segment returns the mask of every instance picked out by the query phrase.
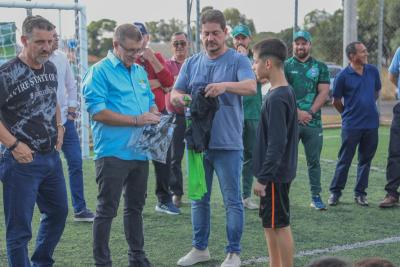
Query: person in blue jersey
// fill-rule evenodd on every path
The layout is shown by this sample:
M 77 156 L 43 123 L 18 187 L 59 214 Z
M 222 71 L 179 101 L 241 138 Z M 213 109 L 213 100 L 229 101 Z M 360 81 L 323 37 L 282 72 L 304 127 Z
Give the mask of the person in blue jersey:
M 112 266 L 111 255 L 108 243 L 109 243 L 112 220 L 117 214 L 121 194 L 124 194 L 124 230 L 128 246 L 129 266 L 149 267 L 150 263 L 145 254 L 142 212 L 145 202 L 149 169 L 148 157 L 138 153 L 131 147 L 127 146 L 132 135 L 145 125 L 158 123 L 160 118 L 145 70 L 140 66 L 134 63 L 142 47 L 142 36 L 139 30 L 133 24 L 123 24 L 116 28 L 113 38 L 113 50 L 108 52 L 107 56 L 89 69 L 83 80 L 83 92 L 88 111 L 90 115 L 95 157 L 96 179 L 98 190 L 96 214 L 93 225 L 93 253 L 96 266 Z
M 187 59 L 181 69 L 171 94 L 171 103 L 176 106 L 185 106 L 184 98 L 205 91 L 205 98 L 218 98 L 219 107 L 212 122 L 210 140 L 204 155 L 204 164 L 207 192 L 201 199 L 192 202 L 192 223 L 193 229 L 192 250 L 186 255 L 178 260 L 177 264 L 181 266 L 188 266 L 210 260 L 210 256 L 208 248 L 208 241 L 210 233 L 210 199 L 214 170 L 217 174 L 226 211 L 226 230 L 228 243 L 225 250 L 227 256 L 221 266 L 240 266 L 240 255 L 241 248 L 240 243 L 243 230 L 244 212 L 241 198 L 240 181 L 242 162 L 243 145 L 242 141 L 243 119 L 243 112 L 242 95 L 254 95 L 256 91 L 256 80 L 249 61 L 247 57 L 227 47 L 225 40 L 228 34 L 224 15 L 220 10 L 211 9 L 202 13 L 201 20 L 201 38 L 205 50 Z

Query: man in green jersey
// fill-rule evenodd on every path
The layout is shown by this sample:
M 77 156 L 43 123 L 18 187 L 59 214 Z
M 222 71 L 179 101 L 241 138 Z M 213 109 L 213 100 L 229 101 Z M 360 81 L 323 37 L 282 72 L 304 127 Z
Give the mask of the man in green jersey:
M 299 139 L 303 144 L 306 158 L 312 197 L 311 206 L 318 210 L 326 210 L 326 206 L 323 202 L 320 196 L 321 188 L 321 181 L 320 155 L 322 148 L 323 140 L 321 116 L 321 109 L 327 98 L 329 91 L 329 86 L 330 80 L 327 65 L 311 57 L 311 36 L 309 32 L 305 31 L 297 31 L 294 36 L 293 49 L 294 56 L 285 61 L 285 74 L 289 83 L 294 89 L 296 97 L 299 126 Z
M 253 180 L 253 158 L 252 160 L 253 149 L 256 137 L 256 133 L 260 117 L 262 101 L 261 83 L 257 81 L 257 91 L 256 95 L 243 97 L 244 118 L 243 133 L 243 147 L 244 145 L 243 156 L 242 181 L 242 195 L 244 207 L 248 209 L 258 209 L 258 205 L 251 200 L 251 195 Z M 246 25 L 240 24 L 233 28 L 232 33 L 234 49 L 248 58 L 253 62 L 253 54 L 250 48 L 251 36 L 251 31 Z

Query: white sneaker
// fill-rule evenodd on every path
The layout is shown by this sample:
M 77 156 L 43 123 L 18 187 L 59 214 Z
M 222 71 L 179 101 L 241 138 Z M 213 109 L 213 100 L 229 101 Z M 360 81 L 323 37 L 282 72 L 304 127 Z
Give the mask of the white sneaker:
M 221 267 L 237 267 L 241 266 L 241 261 L 239 255 L 236 253 L 228 253 L 227 256 L 224 261 L 221 265 Z
M 254 203 L 250 197 L 243 199 L 243 206 L 246 208 L 252 210 L 257 209 L 260 207 L 255 203 Z
M 193 247 L 191 251 L 183 257 L 178 260 L 177 265 L 182 266 L 190 266 L 195 264 L 198 263 L 207 261 L 211 259 L 210 254 L 208 248 L 207 248 L 204 250 L 200 250 Z

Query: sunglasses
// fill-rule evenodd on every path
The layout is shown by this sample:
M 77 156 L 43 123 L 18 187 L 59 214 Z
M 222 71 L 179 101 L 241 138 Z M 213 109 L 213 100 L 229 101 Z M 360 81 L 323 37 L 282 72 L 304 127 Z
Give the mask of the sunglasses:
M 180 46 L 184 47 L 188 44 L 184 41 L 180 41 L 182 42 L 173 42 L 173 46 L 176 48 Z

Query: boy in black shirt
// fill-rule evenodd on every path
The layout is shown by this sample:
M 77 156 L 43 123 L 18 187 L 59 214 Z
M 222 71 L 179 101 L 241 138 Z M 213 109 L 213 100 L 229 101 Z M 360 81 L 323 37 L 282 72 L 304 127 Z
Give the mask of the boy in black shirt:
M 287 55 L 287 49 L 284 43 L 278 39 L 266 39 L 254 45 L 254 60 L 253 67 L 258 79 L 268 79 L 271 83 L 271 88 L 267 94 L 263 107 L 257 133 L 256 146 L 253 154 L 254 164 L 254 174 L 257 180 L 254 186 L 254 194 L 260 197 L 260 208 L 259 212 L 261 217 L 267 242 L 271 267 L 282 266 L 293 267 L 293 257 L 294 245 L 290 225 L 289 198 L 289 190 L 291 182 L 296 177 L 297 158 L 298 128 L 295 96 L 284 75 L 283 63 Z

